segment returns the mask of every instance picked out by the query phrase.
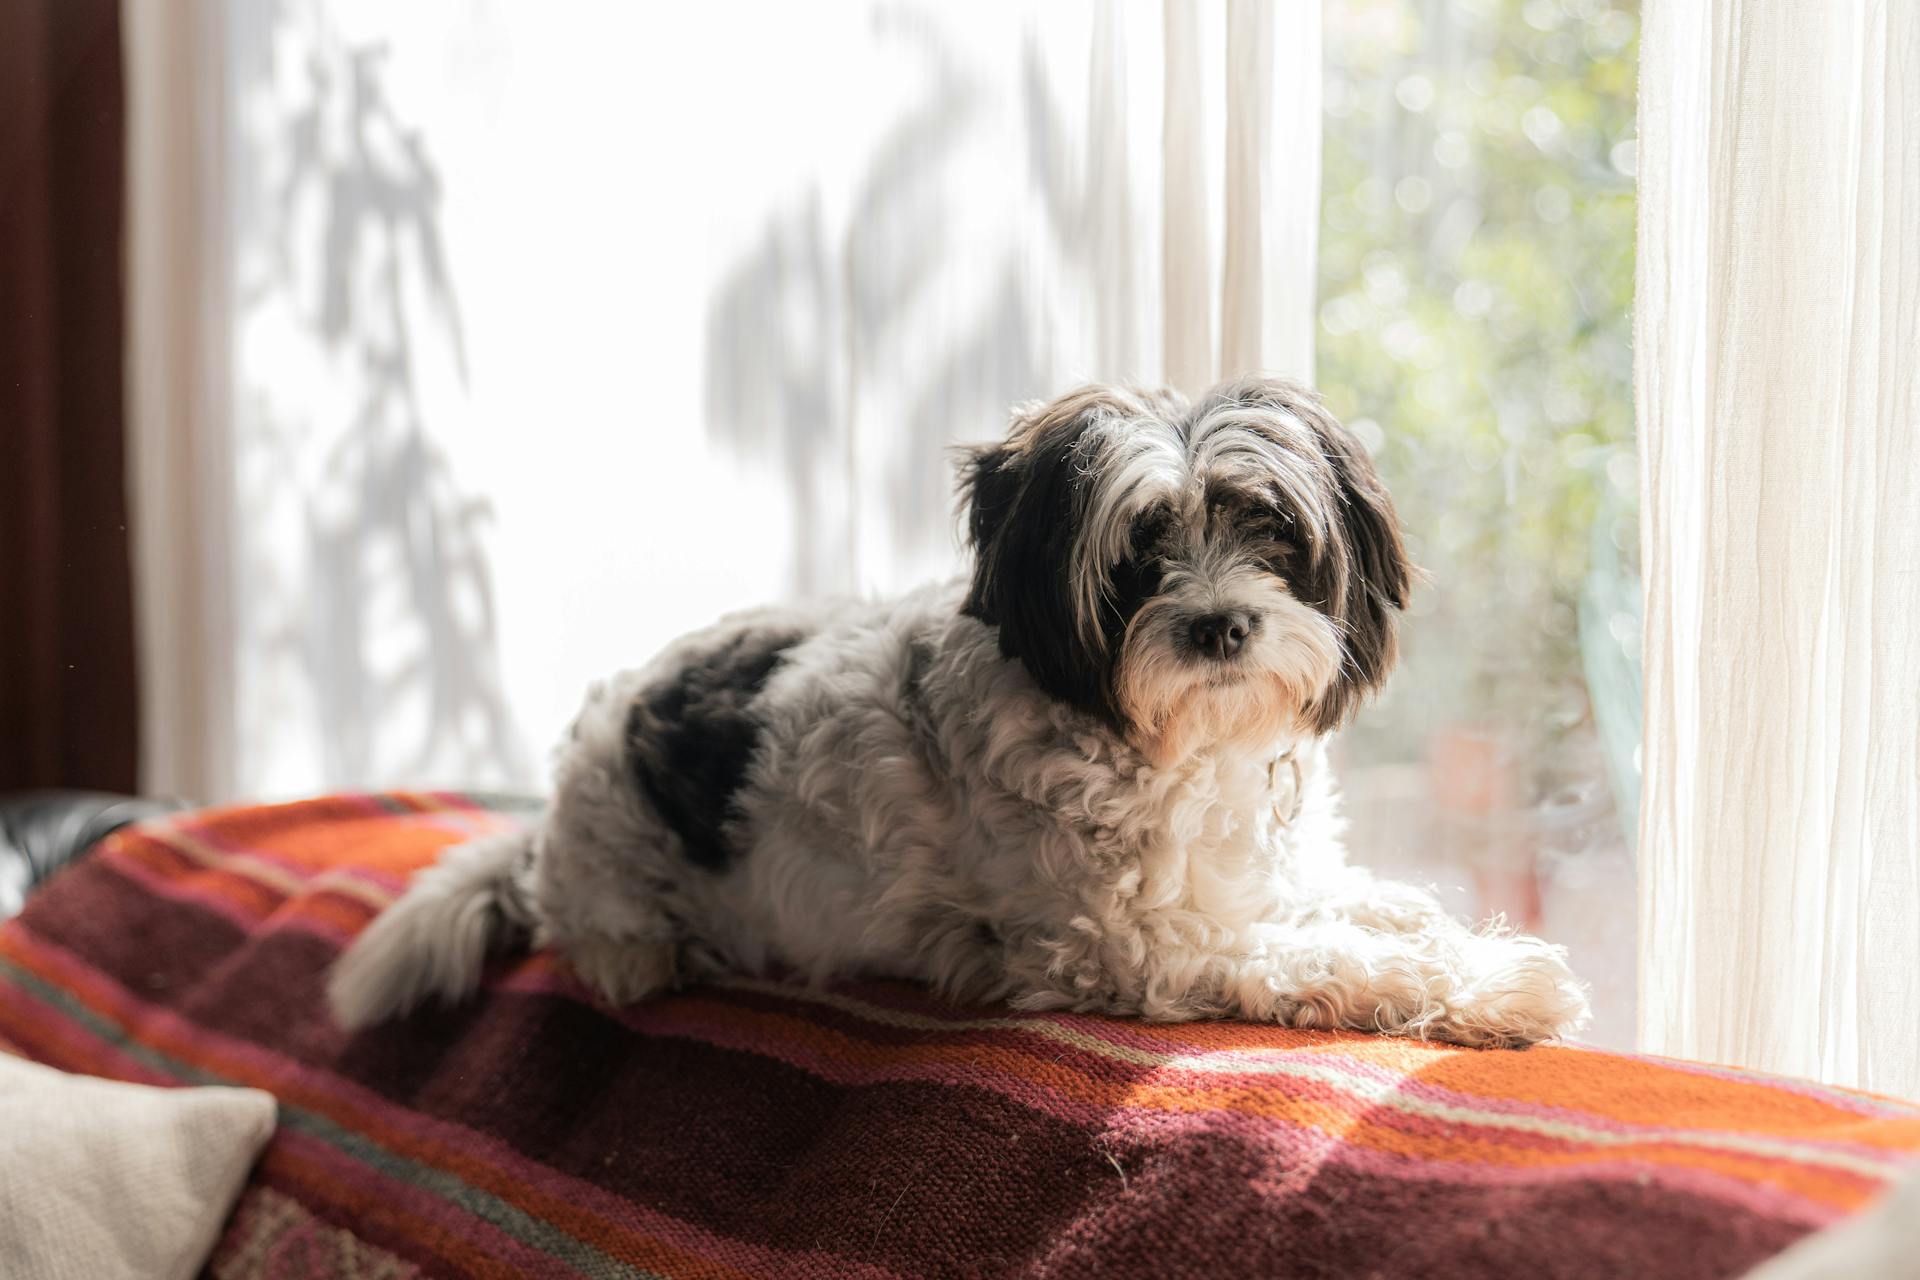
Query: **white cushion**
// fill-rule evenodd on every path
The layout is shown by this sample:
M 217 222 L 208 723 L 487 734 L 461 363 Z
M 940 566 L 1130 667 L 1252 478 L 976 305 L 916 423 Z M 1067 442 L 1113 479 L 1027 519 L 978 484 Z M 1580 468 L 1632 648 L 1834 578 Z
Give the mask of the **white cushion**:
M 215 1087 L 168 1089 L 76 1076 L 0 1053 L 0 1275 L 13 1280 L 109 1280 L 114 1277 L 187 1278 L 198 1274 L 254 1161 L 275 1128 L 273 1096 L 253 1089 Z

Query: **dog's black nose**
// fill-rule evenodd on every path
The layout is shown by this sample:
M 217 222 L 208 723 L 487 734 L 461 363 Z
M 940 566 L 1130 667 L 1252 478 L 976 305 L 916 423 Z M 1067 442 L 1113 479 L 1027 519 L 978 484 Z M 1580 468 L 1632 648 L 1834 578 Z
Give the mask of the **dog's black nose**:
M 1190 638 L 1195 647 L 1213 659 L 1222 660 L 1237 654 L 1250 633 L 1252 621 L 1250 615 L 1238 612 L 1221 612 L 1198 617 L 1190 625 Z

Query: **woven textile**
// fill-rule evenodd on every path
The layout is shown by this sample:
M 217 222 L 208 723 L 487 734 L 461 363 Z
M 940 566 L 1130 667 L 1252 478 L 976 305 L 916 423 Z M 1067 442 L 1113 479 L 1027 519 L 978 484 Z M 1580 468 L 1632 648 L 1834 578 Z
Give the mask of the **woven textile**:
M 214 1275 L 1109 1276 L 1732 1275 L 1874 1198 L 1920 1148 L 1920 1110 L 1884 1099 L 1716 1068 L 1566 1047 L 1480 1052 L 1395 1040 L 1224 1023 L 1179 1026 L 950 1006 L 906 986 L 863 983 L 814 994 L 758 979 L 733 980 L 617 1012 L 599 1007 L 548 957 L 502 957 L 485 999 L 350 1037 L 330 1025 L 320 994 L 326 967 L 346 942 L 444 844 L 526 819 L 469 797 L 440 793 L 350 797 L 185 815 L 124 832 L 48 885 L 0 935 L 0 1039 L 51 1065 L 135 1081 L 254 1085 L 280 1099 L 280 1125 L 213 1256 Z

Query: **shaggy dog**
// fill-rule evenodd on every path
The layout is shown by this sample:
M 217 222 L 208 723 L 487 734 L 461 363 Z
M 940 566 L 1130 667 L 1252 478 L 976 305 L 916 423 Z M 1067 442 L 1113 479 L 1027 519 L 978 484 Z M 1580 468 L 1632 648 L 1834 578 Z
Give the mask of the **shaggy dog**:
M 1345 865 L 1326 740 L 1389 675 L 1411 576 L 1392 505 L 1360 443 L 1305 389 L 1256 378 L 1222 385 L 1192 405 L 1175 393 L 1092 386 L 1019 411 L 1005 440 L 965 456 L 961 486 L 974 562 L 970 579 L 884 602 L 756 609 L 683 638 L 649 664 L 596 685 L 557 755 L 554 799 L 536 829 L 455 847 L 373 923 L 339 963 L 329 989 L 338 1020 L 354 1028 L 475 989 L 489 948 L 518 935 L 552 947 L 607 1001 L 625 1004 L 707 974 L 779 966 L 815 982 L 851 973 L 919 979 L 956 998 L 1177 1020 L 1230 1017 L 1421 1036 L 1472 1045 L 1525 1045 L 1578 1027 L 1587 1003 L 1558 946 L 1454 920 L 1428 892 Z

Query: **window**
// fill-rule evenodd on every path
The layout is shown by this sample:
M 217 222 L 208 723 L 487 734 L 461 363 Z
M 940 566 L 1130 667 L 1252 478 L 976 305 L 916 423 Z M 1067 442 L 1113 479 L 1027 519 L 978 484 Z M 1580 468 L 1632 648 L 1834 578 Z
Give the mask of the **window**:
M 1319 268 L 1318 381 L 1331 406 L 1373 448 L 1428 580 L 1416 586 L 1400 673 L 1341 743 L 1354 857 L 1384 872 L 1437 883 L 1452 906 L 1474 917 L 1502 911 L 1512 923 L 1566 944 L 1596 994 L 1591 1041 L 1630 1048 L 1634 1013 L 1633 830 L 1638 799 L 1639 624 L 1630 334 L 1634 234 L 1633 175 L 1637 13 L 1607 0 L 1354 0 L 1326 8 L 1324 189 Z

